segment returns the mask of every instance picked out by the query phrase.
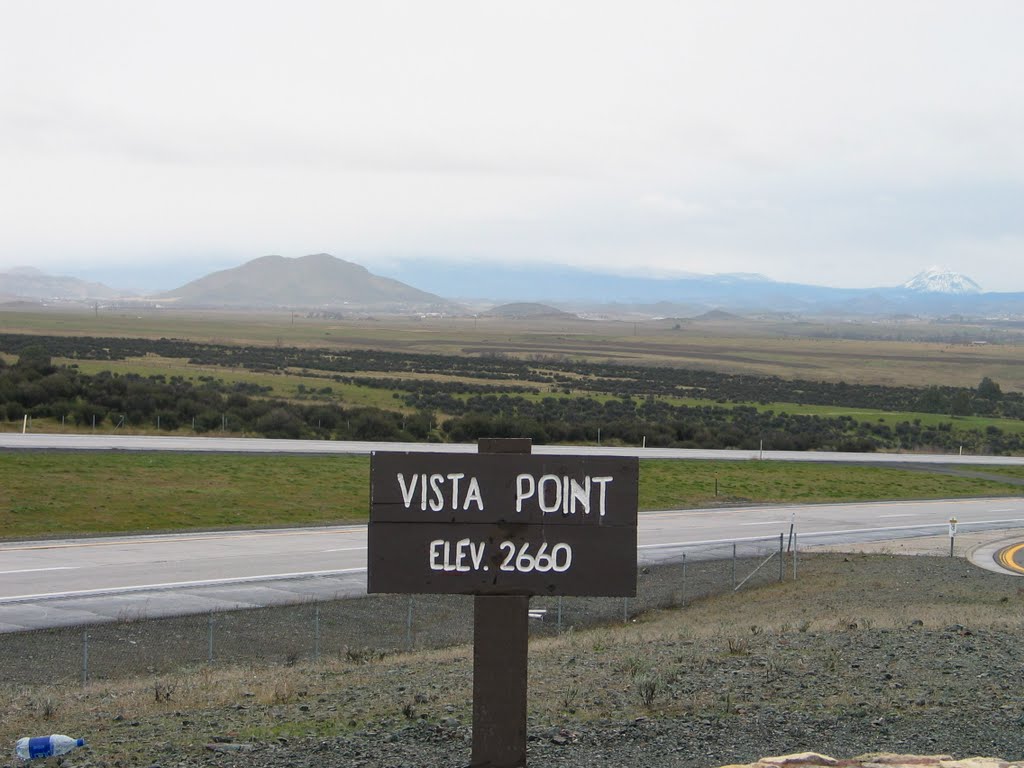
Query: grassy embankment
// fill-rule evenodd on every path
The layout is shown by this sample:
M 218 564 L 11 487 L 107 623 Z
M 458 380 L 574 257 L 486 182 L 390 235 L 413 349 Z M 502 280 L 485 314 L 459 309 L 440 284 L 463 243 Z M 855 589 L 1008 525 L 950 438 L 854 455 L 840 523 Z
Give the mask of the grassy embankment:
M 0 533 L 11 538 L 100 533 L 327 524 L 366 521 L 369 502 L 369 459 L 357 456 L 255 456 L 160 453 L 119 454 L 78 452 L 0 452 Z M 1021 487 L 996 481 L 876 467 L 745 461 L 676 461 L 648 460 L 641 462 L 640 507 L 645 510 L 733 503 L 825 502 L 882 499 L 1020 495 Z M 1018 478 L 1024 473 L 1005 472 Z M 714 496 L 717 476 L 719 496 Z

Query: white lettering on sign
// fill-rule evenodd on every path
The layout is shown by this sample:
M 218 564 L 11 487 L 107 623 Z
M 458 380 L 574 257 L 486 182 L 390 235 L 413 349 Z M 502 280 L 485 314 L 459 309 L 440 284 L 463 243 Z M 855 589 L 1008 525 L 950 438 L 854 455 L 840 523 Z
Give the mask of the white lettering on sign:
M 483 542 L 475 543 L 468 539 L 462 539 L 454 543 L 441 539 L 430 542 L 429 549 L 430 570 L 466 572 L 473 570 L 481 570 L 485 545 Z
M 613 477 L 605 476 L 593 477 L 585 476 L 582 482 L 575 478 L 564 475 L 544 474 L 538 479 L 527 473 L 520 473 L 516 479 L 516 512 L 521 514 L 525 501 L 535 498 L 541 511 L 546 514 L 574 515 L 580 512 L 585 515 L 590 515 L 595 505 L 595 490 L 597 514 L 603 518 L 607 511 L 606 507 L 607 485 L 613 481 Z
M 435 474 L 413 474 L 407 479 L 403 473 L 398 473 L 397 478 L 401 491 L 403 502 L 406 509 L 410 508 L 419 495 L 419 507 L 421 511 L 429 510 L 436 512 L 446 509 L 455 510 L 461 509 L 465 511 L 475 504 L 478 511 L 483 511 L 484 505 L 479 483 L 475 477 L 470 477 L 464 488 L 460 482 L 467 476 L 463 473 Z
M 526 573 L 531 572 L 567 572 L 572 564 L 573 554 L 571 546 L 566 543 L 556 543 L 550 546 L 547 542 L 542 542 L 535 552 L 531 552 L 529 542 L 518 544 L 511 541 L 501 541 L 498 546 L 502 553 L 502 561 L 499 567 L 501 571 Z M 489 571 L 489 566 L 484 563 L 486 542 L 474 542 L 467 538 L 453 542 L 445 539 L 434 540 L 429 543 L 428 552 L 430 570 L 450 572 Z

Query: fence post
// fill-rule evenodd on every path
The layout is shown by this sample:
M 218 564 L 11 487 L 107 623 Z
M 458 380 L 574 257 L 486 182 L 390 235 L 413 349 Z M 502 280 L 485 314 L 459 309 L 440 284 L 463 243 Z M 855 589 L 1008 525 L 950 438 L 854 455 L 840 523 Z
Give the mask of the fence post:
M 794 530 L 793 535 L 793 547 L 792 551 L 793 559 L 793 579 L 796 580 L 797 578 L 798 566 L 798 549 L 797 536 Z
M 784 579 L 784 533 L 780 532 L 779 539 L 779 580 L 781 583 Z
M 89 638 L 88 631 L 84 629 L 83 634 L 82 680 L 82 687 L 86 686 L 88 679 Z
M 624 624 L 628 623 L 628 597 L 623 597 L 623 622 Z
M 557 600 L 557 633 L 560 635 L 562 631 L 562 617 L 563 597 L 560 595 Z
M 214 616 L 213 611 L 210 611 L 208 618 L 208 663 L 212 664 L 214 660 Z
M 683 605 L 685 605 L 686 593 L 686 555 L 684 552 L 682 555 L 682 580 L 681 603 Z
M 737 582 L 736 580 L 737 576 L 736 574 L 737 562 L 737 546 L 735 542 L 732 545 L 732 587 L 735 591 Z

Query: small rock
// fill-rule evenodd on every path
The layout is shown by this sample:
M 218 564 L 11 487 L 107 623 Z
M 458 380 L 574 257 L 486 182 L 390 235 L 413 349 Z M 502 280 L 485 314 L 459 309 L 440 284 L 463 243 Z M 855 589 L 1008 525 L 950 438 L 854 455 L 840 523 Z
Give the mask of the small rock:
M 759 762 L 767 765 L 778 766 L 804 765 L 825 766 L 833 766 L 837 765 L 839 761 L 834 758 L 814 752 L 804 752 L 781 756 L 764 758 Z
M 936 755 L 913 755 L 894 753 L 869 753 L 853 758 L 854 762 L 867 766 L 901 766 L 934 765 L 946 760 L 953 760 L 952 756 L 944 754 Z
M 208 750 L 215 752 L 229 753 L 234 752 L 248 752 L 254 750 L 254 745 L 250 743 L 209 743 L 204 746 Z

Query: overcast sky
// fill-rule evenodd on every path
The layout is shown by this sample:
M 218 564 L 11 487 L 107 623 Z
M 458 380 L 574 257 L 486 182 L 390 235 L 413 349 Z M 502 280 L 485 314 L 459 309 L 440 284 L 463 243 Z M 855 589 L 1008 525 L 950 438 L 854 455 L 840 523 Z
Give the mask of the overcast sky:
M 641 274 L 757 272 L 774 279 L 850 287 L 897 285 L 933 263 L 967 274 L 988 290 L 1024 289 L 1024 2 L 944 1 L 556 2 L 223 1 L 0 0 L 0 270 L 27 264 L 57 274 L 124 275 L 121 283 L 143 286 L 151 269 L 160 288 L 266 254 L 295 256 L 324 251 L 381 270 L 411 258 L 560 263 Z

